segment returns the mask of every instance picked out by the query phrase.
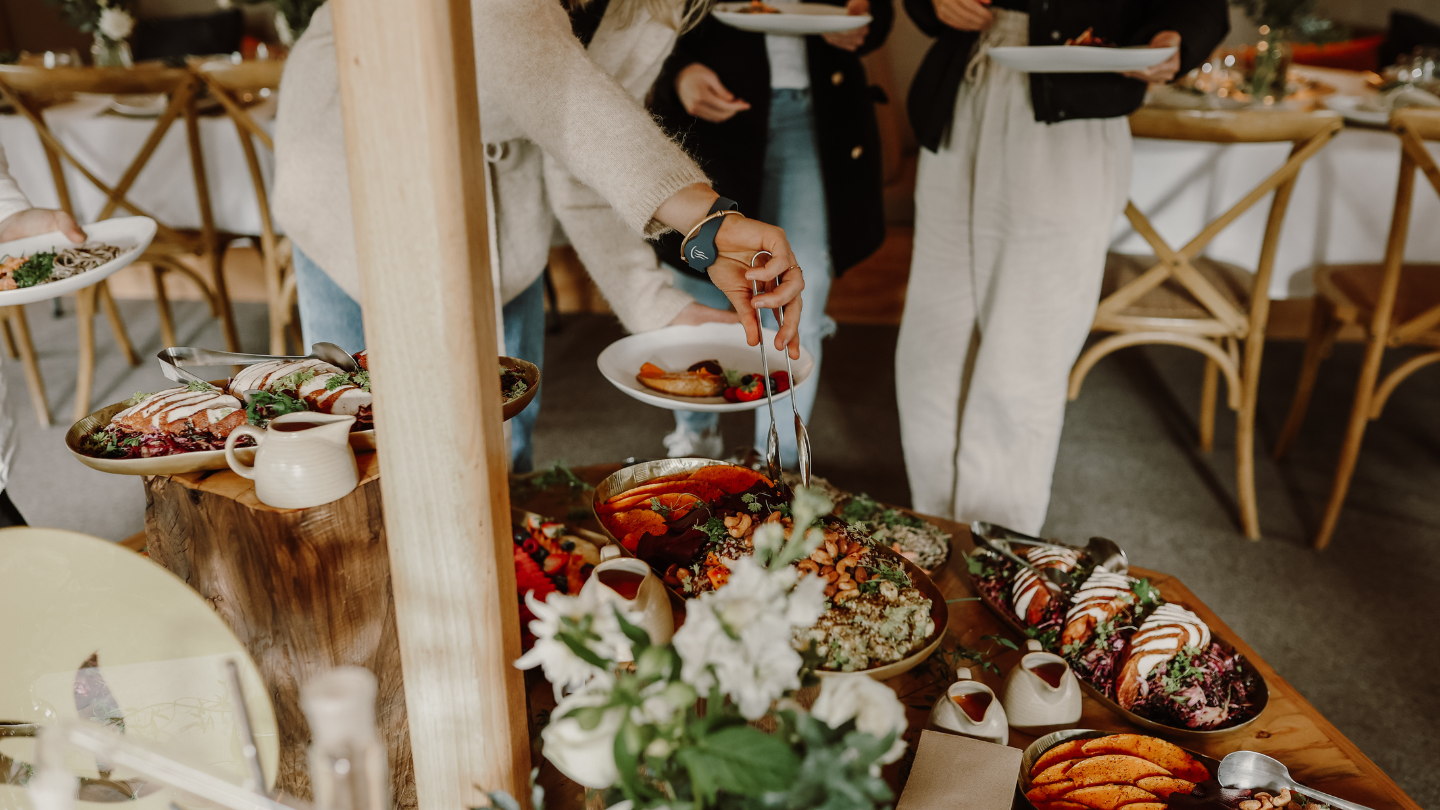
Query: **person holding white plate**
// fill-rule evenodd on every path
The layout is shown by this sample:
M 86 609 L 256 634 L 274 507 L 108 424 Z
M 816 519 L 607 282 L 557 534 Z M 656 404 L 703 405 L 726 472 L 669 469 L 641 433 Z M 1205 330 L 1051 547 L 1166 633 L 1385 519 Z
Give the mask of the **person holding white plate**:
M 1100 291 L 1111 230 L 1128 197 L 1132 163 L 1127 116 L 1143 103 L 1148 82 L 1168 82 L 1202 63 L 1229 31 L 1226 0 L 906 0 L 906 9 L 919 28 L 937 38 L 911 84 L 908 109 L 921 149 L 915 195 L 914 253 L 896 356 L 896 383 L 904 454 L 915 510 L 965 521 L 985 520 L 1037 535 L 1044 524 L 1065 408 L 1068 373 L 1088 334 Z M 1060 46 L 1081 38 L 1095 45 L 1176 48 L 1175 53 L 1142 73 L 1026 73 L 1003 68 L 986 54 L 999 46 Z
M 0 146 L 0 243 L 58 231 L 77 245 L 86 241 L 86 235 L 69 214 L 64 211 L 34 208 L 9 172 L 3 148 Z M 4 377 L 0 374 L 0 527 L 28 525 L 7 493 L 8 476 L 15 452 L 14 419 L 7 402 Z
M 736 311 L 753 346 L 762 339 L 755 308 L 780 306 L 798 324 L 804 278 L 781 228 L 734 215 L 734 203 L 719 197 L 700 168 L 657 127 L 635 96 L 591 57 L 573 33 L 566 7 L 558 0 L 476 0 L 473 31 L 482 109 L 482 133 L 461 133 L 486 140 L 507 354 L 540 364 L 543 347 L 543 307 L 540 281 L 551 233 L 540 172 L 540 150 L 612 209 L 614 222 L 636 236 L 653 237 L 672 229 L 683 232 L 705 255 L 702 265 Z M 327 340 L 354 352 L 362 341 L 358 263 L 355 250 L 330 3 L 319 8 L 287 60 L 276 125 L 276 214 L 294 243 L 297 286 L 306 341 Z M 648 15 L 677 31 L 695 19 L 688 4 L 658 0 L 627 0 L 626 23 Z M 529 436 L 539 401 L 513 426 L 512 467 L 521 472 L 531 465 Z M 775 343 L 798 357 L 797 328 L 787 325 Z M 751 269 L 748 262 L 760 250 L 772 254 L 765 264 Z M 752 280 L 772 289 L 752 298 Z M 423 272 L 424 268 L 396 267 L 393 272 Z

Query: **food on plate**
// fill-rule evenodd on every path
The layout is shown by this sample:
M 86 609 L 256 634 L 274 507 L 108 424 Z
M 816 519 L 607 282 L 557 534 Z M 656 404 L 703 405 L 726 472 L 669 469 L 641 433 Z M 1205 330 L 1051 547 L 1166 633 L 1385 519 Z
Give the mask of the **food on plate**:
M 847 499 L 836 512 L 842 520 L 868 534 L 873 539 L 885 544 L 921 568 L 930 571 L 937 569 L 949 558 L 951 536 L 934 525 L 896 509 L 885 507 L 862 493 Z
M 661 574 L 666 584 L 687 598 L 724 586 L 734 561 L 754 553 L 753 536 L 759 527 L 770 522 L 790 533 L 790 489 L 747 467 L 718 464 L 662 478 L 613 496 L 594 507 L 599 518 L 620 543 Z M 818 576 L 826 580 L 827 609 L 814 626 L 796 632 L 796 649 L 811 647 L 823 658 L 822 668 L 852 672 L 900 660 L 920 646 L 935 631 L 931 600 L 915 587 L 901 560 L 883 543 L 832 515 L 821 521 L 823 542 L 806 558 L 795 563 L 801 577 Z
M 1179 747 L 1158 738 L 1133 734 L 1119 734 L 1095 738 L 1082 738 L 1064 742 L 1045 752 L 1030 769 L 1026 797 L 1039 810 L 1067 810 L 1073 806 L 1088 810 L 1167 810 L 1171 795 L 1192 793 L 1198 783 L 1210 779 L 1210 774 L 1204 764 Z
M 1093 27 L 1087 29 L 1078 36 L 1066 40 L 1065 45 L 1070 46 L 1111 47 L 1116 47 L 1114 43 L 1109 42 L 1095 35 L 1094 36 Z
M 729 402 L 744 402 L 755 401 L 766 395 L 765 375 L 745 373 L 734 369 L 725 369 L 715 360 L 703 360 L 692 365 L 684 371 L 668 371 L 658 365 L 648 362 L 642 365 L 636 379 L 647 388 L 673 396 L 702 398 L 720 396 Z M 769 374 L 769 387 L 776 394 L 789 389 L 791 384 L 788 373 L 783 370 Z
M 169 389 L 151 394 L 137 394 L 135 404 L 117 413 L 108 425 L 91 433 L 86 440 L 86 447 L 91 454 L 99 457 L 117 459 L 146 458 L 184 452 L 222 449 L 230 432 L 245 422 L 246 414 L 243 402 L 213 386 L 193 382 L 190 386 Z
M 0 291 L 28 288 L 39 284 L 59 281 L 100 266 L 118 257 L 125 249 L 116 246 L 98 243 L 87 243 L 57 251 L 38 252 L 27 257 L 15 257 L 7 256 L 0 260 Z
M 230 380 L 228 388 L 232 395 L 244 397 L 248 392 L 257 391 L 300 401 L 304 406 L 292 410 L 306 410 L 345 415 L 359 415 L 363 410 L 367 415 L 374 401 L 368 386 L 368 371 L 357 372 L 364 377 L 358 381 L 340 368 L 322 360 L 307 358 L 296 360 L 273 360 L 246 366 Z
M 757 14 L 781 14 L 781 10 L 774 7 L 760 0 L 751 0 L 748 6 L 737 10 L 736 13 Z
M 541 602 L 554 590 L 569 595 L 577 594 L 594 568 L 601 560 L 599 546 L 568 531 L 565 524 L 527 513 L 523 520 L 513 525 L 514 560 L 520 607 L 523 649 L 528 650 L 534 643 L 534 637 L 529 630 L 529 623 L 535 618 L 525 603 L 524 596 L 532 592 Z
M 675 396 L 698 397 L 712 397 L 721 395 L 726 387 L 724 372 L 715 370 L 720 367 L 712 361 L 703 361 L 693 365 L 684 372 L 669 372 L 651 362 L 643 364 L 636 379 L 647 388 Z
M 1256 716 L 1264 682 L 1242 657 L 1214 640 L 1204 620 L 1182 606 L 1166 603 L 1148 581 L 1098 568 L 1081 550 L 1064 547 L 1032 547 L 1023 552 L 1036 567 L 1054 567 L 1071 572 L 1078 584 L 1066 589 L 1046 585 L 1035 573 L 987 550 L 978 550 L 966 560 L 973 583 L 990 608 L 1066 658 L 1078 678 L 1121 707 L 1157 723 L 1185 729 L 1206 730 L 1229 728 Z
M 502 401 L 508 403 L 520 398 L 529 390 L 529 384 L 525 381 L 523 372 L 519 369 L 500 365 L 500 386 L 502 394 Z

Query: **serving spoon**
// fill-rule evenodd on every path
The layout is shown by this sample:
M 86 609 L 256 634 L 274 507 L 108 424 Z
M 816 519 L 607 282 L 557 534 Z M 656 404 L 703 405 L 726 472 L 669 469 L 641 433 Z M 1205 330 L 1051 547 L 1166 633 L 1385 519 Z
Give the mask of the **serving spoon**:
M 1234 751 L 1222 759 L 1218 768 L 1217 779 L 1224 788 L 1255 789 L 1261 788 L 1276 792 L 1282 789 L 1288 789 L 1342 810 L 1372 810 L 1366 806 L 1345 800 L 1299 784 L 1291 776 L 1286 766 L 1274 758 L 1252 751 Z
M 1009 544 L 1015 544 L 1075 551 L 1079 549 L 1033 537 L 999 525 L 982 521 L 974 521 L 971 525 L 971 531 L 977 545 L 994 552 L 1030 570 L 1045 581 L 1063 588 L 1069 588 L 1076 584 L 1074 574 L 1053 568 L 1040 568 L 1010 551 Z M 1117 574 L 1128 574 L 1128 559 L 1123 549 L 1113 541 L 1099 536 L 1090 538 L 1083 550 L 1089 557 L 1097 562 L 1097 568 Z

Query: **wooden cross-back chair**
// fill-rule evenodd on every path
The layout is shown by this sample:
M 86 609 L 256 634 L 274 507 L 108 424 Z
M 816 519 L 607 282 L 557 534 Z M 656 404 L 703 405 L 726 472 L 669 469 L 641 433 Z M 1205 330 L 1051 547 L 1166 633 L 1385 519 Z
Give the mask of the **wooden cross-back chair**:
M 1393 112 L 1388 125 L 1401 141 L 1401 161 L 1396 197 L 1383 264 L 1326 266 L 1315 270 L 1317 295 L 1301 373 L 1289 413 L 1274 453 L 1281 459 L 1291 447 L 1303 423 L 1321 362 L 1329 353 L 1338 334 L 1346 325 L 1355 324 L 1366 330 L 1366 352 L 1344 441 L 1322 522 L 1313 542 L 1316 549 L 1326 548 L 1333 534 L 1350 484 L 1368 422 L 1378 418 L 1396 386 L 1420 369 L 1440 361 L 1440 265 L 1404 265 L 1404 261 L 1417 169 L 1440 195 L 1440 168 L 1424 142 L 1440 140 L 1440 110 L 1404 109 Z M 1403 362 L 1381 378 L 1381 365 L 1387 349 L 1413 345 L 1430 348 Z
M 198 118 L 195 107 L 196 79 L 185 69 L 148 66 L 129 68 L 39 68 L 0 64 L 0 92 L 35 129 L 45 151 L 62 210 L 76 216 L 64 167 L 68 163 L 106 196 L 106 202 L 94 220 L 105 220 L 123 208 L 135 215 L 154 216 L 128 199 L 129 192 L 176 119 L 184 122 L 201 223 L 200 229 L 176 229 L 158 221 L 157 235 L 139 260 L 153 267 L 162 338 L 167 345 L 176 345 L 173 317 L 164 285 L 164 275 L 175 271 L 193 280 L 205 296 L 213 315 L 221 320 L 227 348 L 237 352 L 240 346 L 221 265 L 226 239 L 214 225 L 200 144 Z M 111 185 L 69 149 L 47 124 L 42 111 L 49 100 L 75 93 L 118 94 L 167 94 L 168 102 L 148 137 L 118 181 Z M 80 337 L 80 357 L 75 404 L 75 419 L 83 418 L 89 411 L 95 361 L 93 319 L 97 298 L 109 318 L 122 352 L 132 365 L 139 364 L 107 286 L 103 281 L 76 294 Z M 198 256 L 210 269 L 211 279 L 207 280 L 179 260 L 185 256 Z
M 1088 371 L 1103 357 L 1122 348 L 1147 344 L 1170 344 L 1198 351 L 1206 358 L 1200 409 L 1199 446 L 1205 453 L 1212 449 L 1218 378 L 1223 373 L 1227 384 L 1227 404 L 1237 412 L 1237 487 L 1241 525 L 1247 537 L 1259 540 L 1260 532 L 1254 482 L 1254 424 L 1260 366 L 1269 307 L 1268 289 L 1285 214 L 1298 172 L 1344 125 L 1336 114 L 1275 111 L 1194 112 L 1144 108 L 1130 117 L 1132 133 L 1138 137 L 1230 143 L 1291 142 L 1291 153 L 1282 166 L 1180 248 L 1171 248 L 1133 202 L 1127 204 L 1125 216 L 1156 253 L 1154 264 L 1142 268 L 1121 256 L 1110 261 L 1093 331 L 1113 333 L 1095 343 L 1080 356 L 1070 375 L 1069 398 L 1076 399 Z M 1273 196 L 1255 273 L 1200 257 L 1201 252 L 1218 234 L 1272 192 Z
M 235 124 L 253 183 L 260 215 L 261 231 L 259 236 L 269 309 L 269 339 L 271 354 L 288 354 L 287 335 L 303 350 L 303 344 L 294 315 L 296 292 L 289 239 L 275 234 L 268 196 L 255 145 L 256 141 L 273 154 L 274 147 L 271 135 L 249 112 L 245 104 L 265 91 L 274 92 L 279 88 L 285 62 L 278 60 L 260 60 L 235 63 L 225 60 L 195 60 L 190 63 L 191 70 L 222 105 Z

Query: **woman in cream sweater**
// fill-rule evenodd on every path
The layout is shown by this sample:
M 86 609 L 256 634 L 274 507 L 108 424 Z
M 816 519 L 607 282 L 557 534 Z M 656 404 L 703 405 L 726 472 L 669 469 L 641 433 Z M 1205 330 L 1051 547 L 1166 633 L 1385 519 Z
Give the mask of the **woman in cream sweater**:
M 623 86 L 592 58 L 571 31 L 570 20 L 557 0 L 476 0 L 475 36 L 483 131 L 490 171 L 493 244 L 499 259 L 498 293 L 504 307 L 506 353 L 539 363 L 543 346 L 543 299 L 539 282 L 549 245 L 552 217 L 541 178 L 545 159 L 552 161 L 553 186 L 565 179 L 566 210 L 590 210 L 587 228 L 565 222 L 582 255 L 638 256 L 636 237 L 653 237 L 672 229 L 687 233 L 705 218 L 718 197 L 697 165 L 660 131 L 636 98 L 647 90 L 644 69 L 626 68 L 627 58 L 608 59 L 606 67 L 630 76 Z M 275 213 L 296 246 L 295 263 L 306 343 L 327 340 L 354 351 L 363 345 L 358 267 L 354 243 L 331 15 L 328 5 L 319 9 L 287 60 L 276 130 L 277 178 Z M 720 255 L 709 269 L 710 278 L 732 303 L 753 346 L 761 339 L 755 308 L 785 307 L 786 325 L 775 341 L 796 357 L 803 277 L 782 229 L 747 218 L 727 216 L 714 237 Z M 712 318 L 671 285 L 657 281 L 653 260 L 636 276 L 618 259 L 599 262 L 585 259 L 612 304 L 633 329 Z M 650 37 L 622 37 L 625 29 L 657 30 L 651 23 L 670 23 L 669 42 L 691 14 L 675 9 L 666 21 L 663 0 L 625 0 L 610 11 L 615 54 L 643 50 Z M 530 433 L 537 407 L 515 428 L 511 459 L 517 471 L 530 468 Z M 765 265 L 749 268 L 749 259 L 760 250 L 773 254 Z M 771 289 L 751 300 L 752 279 Z M 583 193 L 599 195 L 595 205 L 584 204 Z

